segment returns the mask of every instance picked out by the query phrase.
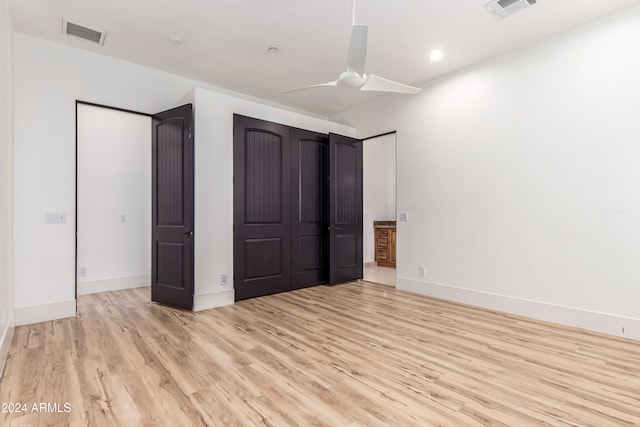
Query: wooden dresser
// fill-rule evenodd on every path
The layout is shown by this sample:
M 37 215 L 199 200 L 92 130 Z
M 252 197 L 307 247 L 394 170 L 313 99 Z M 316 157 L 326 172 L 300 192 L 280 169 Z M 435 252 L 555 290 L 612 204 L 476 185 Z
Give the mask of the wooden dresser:
M 378 265 L 396 268 L 396 221 L 374 221 L 375 256 L 375 260 Z

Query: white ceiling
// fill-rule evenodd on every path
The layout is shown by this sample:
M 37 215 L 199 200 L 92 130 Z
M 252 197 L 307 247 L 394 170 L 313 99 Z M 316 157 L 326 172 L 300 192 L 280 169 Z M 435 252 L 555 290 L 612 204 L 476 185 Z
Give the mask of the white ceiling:
M 286 89 L 334 80 L 344 70 L 351 28 L 351 0 L 12 0 L 10 4 L 14 29 L 20 32 L 156 68 L 264 99 L 326 116 L 353 106 L 365 103 L 381 95 L 345 88 L 321 88 L 290 94 L 281 93 Z M 498 22 L 483 7 L 488 0 L 359 0 L 357 4 L 357 23 L 369 26 L 368 72 L 407 84 L 415 85 L 558 32 L 638 4 L 640 0 L 540 0 L 539 4 Z M 108 34 L 103 48 L 62 34 L 62 17 L 87 26 L 107 30 Z M 427 60 L 428 53 L 435 48 L 441 49 L 445 56 L 437 63 Z M 180 34 L 186 42 L 180 47 L 167 41 L 170 34 Z M 271 45 L 279 48 L 277 55 L 266 52 Z

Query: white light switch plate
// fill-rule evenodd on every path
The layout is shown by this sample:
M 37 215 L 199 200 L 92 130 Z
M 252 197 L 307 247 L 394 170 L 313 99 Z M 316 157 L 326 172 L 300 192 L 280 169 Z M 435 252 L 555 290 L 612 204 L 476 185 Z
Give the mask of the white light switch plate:
M 399 220 L 404 222 L 408 221 L 408 212 L 400 212 L 399 215 Z
M 65 212 L 47 212 L 45 216 L 45 223 L 48 224 L 66 224 L 67 220 L 67 213 Z

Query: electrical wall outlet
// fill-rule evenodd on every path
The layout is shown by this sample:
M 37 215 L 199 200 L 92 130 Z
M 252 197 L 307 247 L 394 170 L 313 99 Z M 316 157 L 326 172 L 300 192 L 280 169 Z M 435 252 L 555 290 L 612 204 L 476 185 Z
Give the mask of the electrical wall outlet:
M 408 212 L 399 212 L 399 220 L 403 222 L 407 222 L 408 220 L 408 216 L 409 216 Z
M 418 269 L 418 277 L 425 277 L 426 275 L 426 267 L 424 266 L 419 266 Z
M 221 286 L 225 286 L 228 285 L 228 275 L 226 274 L 221 274 L 220 277 L 220 284 Z
M 86 277 L 87 275 L 87 267 L 79 267 L 78 272 L 78 276 L 81 277 Z
M 127 221 L 127 215 L 125 214 L 120 214 L 120 222 L 122 223 L 126 223 Z

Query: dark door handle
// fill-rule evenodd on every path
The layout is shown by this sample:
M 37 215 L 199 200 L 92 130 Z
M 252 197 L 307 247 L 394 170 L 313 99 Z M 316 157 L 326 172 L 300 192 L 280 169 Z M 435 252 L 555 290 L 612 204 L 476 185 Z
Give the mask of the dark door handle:
M 193 231 L 190 231 L 188 230 L 184 232 L 184 235 L 188 238 L 193 235 Z

